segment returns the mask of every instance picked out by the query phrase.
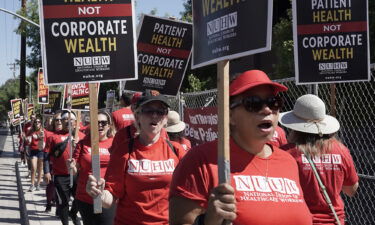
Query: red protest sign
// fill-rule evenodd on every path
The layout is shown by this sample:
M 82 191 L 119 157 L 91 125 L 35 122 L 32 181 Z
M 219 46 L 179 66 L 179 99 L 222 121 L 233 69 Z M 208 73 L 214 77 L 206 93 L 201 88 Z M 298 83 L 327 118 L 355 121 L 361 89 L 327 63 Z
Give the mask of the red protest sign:
M 38 104 L 48 104 L 48 103 L 49 97 L 48 99 L 49 91 L 48 86 L 46 86 L 44 80 L 44 76 L 42 68 L 39 68 L 38 75 Z
M 217 139 L 218 135 L 218 122 L 217 107 L 207 107 L 203 108 L 192 109 L 186 108 L 184 110 L 184 121 L 186 124 L 185 132 L 185 136 L 190 140 L 193 146 L 194 146 Z
M 87 83 L 81 83 L 77 84 L 72 84 L 71 87 L 71 109 L 78 110 L 88 111 L 90 109 L 89 106 L 90 102 L 89 97 L 89 84 Z M 67 105 L 68 101 L 68 85 L 65 85 L 64 93 L 63 108 L 64 109 L 68 109 Z M 99 90 L 99 82 L 97 85 L 97 89 Z

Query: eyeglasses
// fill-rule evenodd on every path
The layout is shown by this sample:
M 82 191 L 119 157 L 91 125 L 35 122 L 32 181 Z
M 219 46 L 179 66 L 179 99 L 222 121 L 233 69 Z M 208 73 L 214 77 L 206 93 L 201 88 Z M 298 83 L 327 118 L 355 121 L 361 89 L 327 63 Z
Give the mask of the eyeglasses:
M 98 126 L 101 126 L 99 125 L 104 126 L 108 125 L 108 121 L 103 121 L 105 120 L 101 121 L 98 121 Z
M 41 123 L 41 121 L 39 120 L 34 121 L 37 123 Z
M 277 96 L 273 96 L 266 99 L 263 99 L 257 96 L 248 96 L 239 101 L 235 102 L 230 105 L 231 110 L 232 109 L 241 105 L 243 105 L 245 109 L 249 112 L 258 112 L 262 109 L 264 105 L 268 106 L 271 110 L 279 110 L 281 109 L 283 105 L 283 101 L 281 97 Z
M 61 119 L 56 119 L 58 118 L 54 119 L 55 122 L 59 122 L 57 121 L 61 122 L 63 120 Z
M 158 116 L 164 116 L 168 114 L 168 109 L 164 108 L 165 109 L 157 109 L 147 108 L 143 108 L 141 111 L 142 114 L 146 115 L 151 116 L 155 114 Z

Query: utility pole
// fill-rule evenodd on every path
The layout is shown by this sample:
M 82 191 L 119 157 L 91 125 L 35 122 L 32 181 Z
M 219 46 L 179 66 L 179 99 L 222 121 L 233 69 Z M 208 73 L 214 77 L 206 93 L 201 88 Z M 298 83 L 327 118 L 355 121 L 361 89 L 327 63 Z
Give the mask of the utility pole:
M 26 83 L 26 34 L 25 32 L 21 32 L 21 43 L 20 62 L 20 98 L 25 99 L 26 97 L 26 89 L 25 91 Z M 26 11 L 26 0 L 22 0 L 22 9 Z M 23 27 L 24 23 L 25 22 L 21 21 L 21 27 Z
M 9 69 L 13 71 L 13 78 L 16 79 L 16 75 L 15 74 L 16 70 L 18 67 L 16 63 L 8 63 L 7 65 L 11 68 Z

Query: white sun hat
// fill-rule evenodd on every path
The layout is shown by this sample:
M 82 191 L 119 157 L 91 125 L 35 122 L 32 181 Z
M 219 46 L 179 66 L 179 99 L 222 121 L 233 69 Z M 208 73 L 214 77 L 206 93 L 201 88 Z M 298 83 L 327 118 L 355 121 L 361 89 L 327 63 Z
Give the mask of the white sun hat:
M 288 112 L 280 113 L 279 122 L 284 126 L 290 129 L 306 133 L 319 134 L 319 135 L 336 133 L 339 129 L 340 125 L 337 119 L 333 117 L 326 114 L 326 107 L 324 103 L 318 96 L 310 94 L 301 96 L 297 99 L 295 104 L 293 110 Z
M 186 126 L 184 122 L 180 120 L 180 115 L 175 111 L 169 111 L 168 114 L 168 120 L 166 130 L 168 132 L 174 133 L 178 133 L 184 130 Z

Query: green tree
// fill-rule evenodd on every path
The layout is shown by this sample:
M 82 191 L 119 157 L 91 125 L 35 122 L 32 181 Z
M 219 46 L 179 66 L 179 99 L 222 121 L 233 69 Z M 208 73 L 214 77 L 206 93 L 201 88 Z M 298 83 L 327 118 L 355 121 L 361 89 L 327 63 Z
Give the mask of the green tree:
M 1 86 L 0 87 L 0 121 L 6 120 L 8 116 L 6 112 L 11 111 L 11 107 L 10 102 L 11 99 L 19 98 L 19 80 L 15 79 L 9 79 Z
M 27 57 L 26 62 L 26 66 L 36 71 L 42 66 L 41 59 L 40 33 L 39 28 L 26 22 L 21 22 L 19 26 L 16 31 L 18 34 L 22 34 L 26 35 L 26 43 L 28 47 L 29 47 L 31 51 Z M 29 0 L 25 8 L 18 11 L 17 13 L 33 21 L 39 25 L 39 21 L 38 0 Z
M 272 53 L 276 56 L 276 61 L 273 65 L 274 72 L 273 73 L 273 79 L 289 77 L 294 74 L 294 52 L 293 43 L 292 20 L 292 14 L 291 9 L 288 9 L 288 18 L 280 18 L 280 21 L 273 26 L 273 30 Z

